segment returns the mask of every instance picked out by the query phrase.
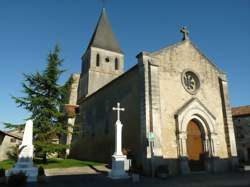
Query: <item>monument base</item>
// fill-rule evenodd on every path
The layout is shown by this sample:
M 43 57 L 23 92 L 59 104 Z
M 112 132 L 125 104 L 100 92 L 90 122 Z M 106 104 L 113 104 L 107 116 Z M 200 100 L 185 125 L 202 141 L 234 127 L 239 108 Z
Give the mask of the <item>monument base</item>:
M 17 162 L 15 166 L 11 169 L 7 171 L 6 176 L 8 177 L 12 174 L 16 174 L 21 172 L 25 173 L 25 174 L 27 177 L 27 182 L 36 182 L 37 180 L 38 173 L 38 169 L 35 167 L 33 167 L 33 163 L 31 162 Z
M 112 179 L 124 179 L 129 178 L 129 177 L 126 171 L 125 170 L 125 163 L 127 159 L 125 155 L 113 155 L 112 158 L 112 168 L 111 172 L 110 172 L 108 177 Z

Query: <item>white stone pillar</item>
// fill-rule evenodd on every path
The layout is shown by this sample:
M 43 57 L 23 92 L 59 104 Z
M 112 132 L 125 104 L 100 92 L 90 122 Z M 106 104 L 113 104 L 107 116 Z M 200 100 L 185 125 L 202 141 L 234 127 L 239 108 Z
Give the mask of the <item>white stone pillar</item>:
M 117 120 L 116 123 L 116 146 L 114 155 L 123 155 L 122 150 L 122 128 L 123 126 L 121 122 Z
M 179 140 L 180 154 L 181 157 L 187 157 L 187 153 L 186 142 L 187 136 L 186 132 L 180 132 L 179 135 Z
M 121 179 L 128 178 L 128 175 L 125 170 L 125 164 L 129 163 L 128 162 L 126 155 L 123 155 L 122 150 L 122 128 L 123 126 L 120 120 L 120 111 L 124 111 L 125 110 L 124 108 L 120 108 L 120 103 L 117 103 L 117 108 L 113 107 L 113 110 L 117 111 L 117 120 L 115 126 L 116 131 L 115 132 L 115 151 L 113 155 L 112 156 L 112 169 L 110 173 L 109 172 L 109 177 L 113 179 Z

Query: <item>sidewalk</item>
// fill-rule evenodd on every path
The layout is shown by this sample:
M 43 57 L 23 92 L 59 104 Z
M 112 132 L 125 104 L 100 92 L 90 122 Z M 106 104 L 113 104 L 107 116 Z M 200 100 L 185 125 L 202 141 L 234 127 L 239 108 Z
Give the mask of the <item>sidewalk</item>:
M 107 173 L 111 171 L 104 166 L 98 166 L 94 167 L 90 166 L 91 167 L 80 167 L 61 169 L 47 169 L 46 172 L 49 182 L 44 186 L 62 187 L 71 187 L 74 183 L 74 187 L 81 186 L 84 184 L 84 186 L 94 186 L 111 187 L 115 186 L 124 187 L 142 187 L 180 187 L 250 187 L 250 172 L 240 173 L 233 172 L 229 173 L 211 174 L 205 173 L 193 174 L 182 176 L 172 176 L 164 180 L 156 178 L 146 177 L 140 176 L 140 182 L 134 183 L 132 179 L 120 180 L 112 180 L 107 177 Z
M 110 170 L 103 165 L 99 165 L 101 166 L 94 166 L 96 167 L 91 166 L 81 167 L 61 168 L 47 169 L 45 171 L 46 176 L 50 176 L 48 177 L 55 176 L 67 176 L 72 175 L 89 174 L 93 174 L 108 173 Z

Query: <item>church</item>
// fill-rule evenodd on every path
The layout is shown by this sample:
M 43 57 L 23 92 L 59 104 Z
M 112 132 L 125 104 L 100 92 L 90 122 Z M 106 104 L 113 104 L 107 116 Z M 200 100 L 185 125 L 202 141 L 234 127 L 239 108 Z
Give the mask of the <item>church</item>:
M 227 76 L 201 52 L 189 38 L 189 32 L 185 26 L 181 30 L 183 37 L 174 44 L 153 52 L 141 52 L 136 56 L 138 63 L 124 73 L 124 54 L 113 31 L 105 9 L 103 9 L 89 44 L 82 58 L 82 64 L 81 73 L 72 75 L 71 92 L 69 98 L 68 110 L 77 108 L 79 114 L 69 116 L 68 120 L 70 124 L 78 126 L 79 132 L 73 135 L 69 133 L 66 143 L 71 145 L 67 153 L 72 158 L 110 163 L 115 149 L 115 128 L 116 114 L 112 109 L 118 101 L 126 110 L 120 114 L 123 125 L 123 151 L 132 162 L 132 167 L 139 169 L 146 174 L 153 174 L 160 166 L 166 166 L 171 174 L 186 174 L 197 171 L 220 172 L 234 168 L 237 164 L 237 152 L 231 111 L 228 94 L 228 83 Z

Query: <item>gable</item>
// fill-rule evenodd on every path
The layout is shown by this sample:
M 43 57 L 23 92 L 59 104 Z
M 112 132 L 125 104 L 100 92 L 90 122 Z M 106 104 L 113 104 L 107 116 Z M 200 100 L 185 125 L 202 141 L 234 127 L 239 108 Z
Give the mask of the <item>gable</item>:
M 201 60 L 202 58 L 201 63 L 207 63 L 213 67 L 217 72 L 222 73 L 223 73 L 207 56 L 190 40 L 186 40 L 182 41 L 164 48 L 149 54 L 153 57 L 159 58 L 164 60 L 163 61 L 171 61 L 171 56 L 170 59 L 166 58 L 166 56 L 174 54 L 178 55 L 182 55 L 185 53 L 189 53 L 196 54 Z

